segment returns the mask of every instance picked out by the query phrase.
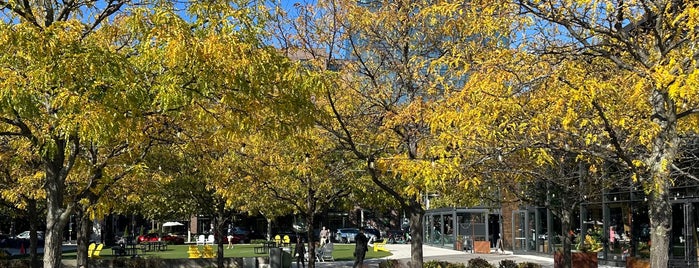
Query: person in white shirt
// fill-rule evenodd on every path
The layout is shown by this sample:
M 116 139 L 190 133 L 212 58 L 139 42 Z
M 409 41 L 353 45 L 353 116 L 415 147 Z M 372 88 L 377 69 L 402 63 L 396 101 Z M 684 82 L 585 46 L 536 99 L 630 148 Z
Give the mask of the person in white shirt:
M 320 232 L 320 243 L 321 247 L 326 243 L 328 242 L 329 236 L 330 231 L 324 226 L 323 226 L 321 231 Z

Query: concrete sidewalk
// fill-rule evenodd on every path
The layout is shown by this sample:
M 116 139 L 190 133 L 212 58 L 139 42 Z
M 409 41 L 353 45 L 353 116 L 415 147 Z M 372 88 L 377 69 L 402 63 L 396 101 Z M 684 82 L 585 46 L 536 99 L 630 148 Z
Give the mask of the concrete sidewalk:
M 553 258 L 551 257 L 528 255 L 515 255 L 510 252 L 502 254 L 476 254 L 425 245 L 423 248 L 423 259 L 425 262 L 433 260 L 444 261 L 455 263 L 462 263 L 466 264 L 470 259 L 477 258 L 482 258 L 486 260 L 497 267 L 501 260 L 509 259 L 518 263 L 527 262 L 536 263 L 541 265 L 545 268 L 553 268 Z M 404 263 L 408 262 L 411 256 L 410 249 L 410 245 L 404 244 L 387 244 L 386 247 L 393 255 L 380 259 L 371 259 L 364 262 L 367 267 L 378 267 L 379 263 L 387 259 L 395 259 L 400 260 Z M 353 267 L 353 261 L 341 261 L 339 262 L 323 262 L 317 263 L 316 267 Z M 296 267 L 295 261 L 291 267 Z
M 444 261 L 452 263 L 460 263 L 467 264 L 470 259 L 479 258 L 483 258 L 498 268 L 500 261 L 508 259 L 520 263 L 527 262 L 539 264 L 544 268 L 554 268 L 554 261 L 552 256 L 545 256 L 518 254 L 513 254 L 512 252 L 484 254 L 477 254 L 424 245 L 423 248 L 423 259 L 425 262 L 433 260 Z M 387 244 L 386 247 L 393 255 L 380 259 L 371 259 L 364 262 L 366 267 L 378 267 L 379 263 L 387 259 L 394 259 L 401 260 L 401 262 L 406 263 L 410 260 L 410 245 L 402 244 Z M 343 262 L 325 262 L 317 263 L 316 267 L 353 267 L 353 261 L 345 261 Z M 612 266 L 608 266 L 600 265 L 599 268 L 613 268 Z M 294 261 L 291 267 L 297 267 Z

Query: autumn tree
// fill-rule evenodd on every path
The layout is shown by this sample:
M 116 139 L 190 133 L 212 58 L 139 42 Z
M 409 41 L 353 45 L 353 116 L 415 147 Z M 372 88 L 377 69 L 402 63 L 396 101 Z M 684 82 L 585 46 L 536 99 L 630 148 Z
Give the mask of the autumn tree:
M 37 249 L 39 245 L 37 233 L 39 226 L 40 217 L 44 213 L 42 200 L 45 198 L 45 192 L 41 187 L 42 179 L 38 159 L 36 155 L 27 155 L 28 151 L 24 150 L 15 150 L 17 144 L 10 144 L 23 141 L 12 140 L 6 137 L 0 137 L 0 190 L 1 196 L 0 205 L 10 212 L 14 215 L 24 217 L 29 220 L 30 242 L 27 246 L 30 257 L 30 265 L 33 267 L 38 267 L 38 258 Z
M 422 266 L 422 221 L 424 212 L 420 197 L 427 193 L 451 194 L 444 189 L 467 189 L 480 183 L 470 174 L 468 165 L 454 165 L 454 151 L 436 142 L 434 130 L 430 126 L 430 112 L 448 93 L 459 90 L 469 78 L 470 66 L 478 65 L 472 59 L 485 48 L 501 46 L 506 43 L 498 31 L 507 31 L 509 24 L 493 19 L 508 10 L 509 6 L 489 1 L 462 1 L 431 3 L 419 1 L 371 1 L 358 5 L 342 2 L 347 14 L 344 26 L 345 48 L 350 56 L 343 70 L 343 97 L 327 93 L 328 112 L 334 119 L 333 124 L 327 124 L 329 131 L 335 134 L 341 147 L 355 154 L 357 158 L 366 160 L 372 181 L 396 199 L 402 208 L 410 217 L 412 244 L 411 266 L 418 267 Z M 347 102 L 345 98 L 358 98 L 361 102 Z
M 22 149 L 38 156 L 47 197 L 45 268 L 60 266 L 62 234 L 70 215 L 81 205 L 81 210 L 97 216 L 104 213 L 106 206 L 89 207 L 122 178 L 144 171 L 143 160 L 149 150 L 174 123 L 173 118 L 192 104 L 204 111 L 218 102 L 232 110 L 238 107 L 254 108 L 263 105 L 268 96 L 282 96 L 268 100 L 283 102 L 292 91 L 283 83 L 292 83 L 279 68 L 290 68 L 275 56 L 275 51 L 255 42 L 256 9 L 246 1 L 194 3 L 176 7 L 166 1 L 132 5 L 127 1 L 108 1 L 102 5 L 90 2 L 64 3 L 43 2 L 33 6 L 26 2 L 12 1 L 0 3 L 5 14 L 11 14 L 2 21 L 2 47 L 19 52 L 0 55 L 0 93 L 3 97 L 0 115 L 0 134 L 27 144 Z M 232 127 L 261 123 L 281 125 L 287 122 L 270 118 L 244 120 L 242 111 L 239 117 L 226 117 L 237 124 Z M 188 22 L 182 17 L 180 7 L 189 13 Z M 292 106 L 274 111 L 289 114 Z
M 672 172 L 680 171 L 675 164 L 681 136 L 696 127 L 697 101 L 696 90 L 699 72 L 697 68 L 698 50 L 693 44 L 697 42 L 699 6 L 689 1 L 527 1 L 516 1 L 524 15 L 536 22 L 530 35 L 545 42 L 526 42 L 528 49 L 541 54 L 558 55 L 562 66 L 556 74 L 551 77 L 549 86 L 557 86 L 586 94 L 577 95 L 585 105 L 568 111 L 579 111 L 583 109 L 596 112 L 595 126 L 602 131 L 593 138 L 609 147 L 597 151 L 617 156 L 618 162 L 633 172 L 632 179 L 640 182 L 649 196 L 649 212 L 651 223 L 651 267 L 664 267 L 668 266 L 668 255 L 671 208 L 668 196 Z M 605 91 L 616 92 L 624 96 L 621 100 L 604 98 L 599 95 Z M 592 63 L 609 67 L 605 71 L 585 70 Z M 569 120 L 575 118 L 568 113 L 565 117 Z
M 134 73 L 128 62 L 126 55 L 118 53 L 120 47 L 109 27 L 99 27 L 111 16 L 125 5 L 126 1 L 111 1 L 103 5 L 93 5 L 86 3 L 56 3 L 46 2 L 31 4 L 27 2 L 12 1 L 0 3 L 6 16 L 2 23 L 2 46 L 17 53 L 6 53 L 0 56 L 2 108 L 0 115 L 2 134 L 26 145 L 15 149 L 25 150 L 28 155 L 36 154 L 40 164 L 40 177 L 46 196 L 47 205 L 44 267 L 60 267 L 62 236 L 64 227 L 79 202 L 99 189 L 109 184 L 113 177 L 105 174 L 104 167 L 114 158 L 140 145 L 141 139 L 124 130 L 135 124 L 134 119 L 142 117 L 140 106 L 152 100 L 135 96 L 143 93 L 134 78 Z M 119 142 L 111 137 L 129 137 Z M 93 156 L 92 161 L 88 160 L 85 156 Z M 75 173 L 76 168 L 85 172 Z
M 506 38 L 498 33 L 511 27 L 506 20 L 499 21 L 497 16 L 513 7 L 485 1 L 446 1 L 435 3 L 420 1 L 319 1 L 314 5 L 296 5 L 298 17 L 287 22 L 292 26 L 286 28 L 284 23 L 275 24 L 282 49 L 293 55 L 294 51 L 302 51 L 304 56 L 309 57 L 308 64 L 320 70 L 336 71 L 335 84 L 316 98 L 317 104 L 327 114 L 317 123 L 335 137 L 336 147 L 353 155 L 354 160 L 366 163 L 365 168 L 374 183 L 395 199 L 403 211 L 410 215 L 412 242 L 412 265 L 419 268 L 422 264 L 422 220 L 424 212 L 420 197 L 427 192 L 436 192 L 456 186 L 463 189 L 477 184 L 461 166 L 449 164 L 454 157 L 446 147 L 437 146 L 427 117 L 429 108 L 449 92 L 461 89 L 468 76 L 469 69 L 478 53 L 486 47 L 506 44 Z
M 259 135 L 250 135 L 243 154 L 239 161 L 247 163 L 241 173 L 246 175 L 231 180 L 230 188 L 247 189 L 247 193 L 238 195 L 237 199 L 243 201 L 245 209 L 254 208 L 265 212 L 265 218 L 275 214 L 274 211 L 284 211 L 301 217 L 297 231 L 305 234 L 308 242 L 309 267 L 315 267 L 315 238 L 314 233 L 316 216 L 332 207 L 341 207 L 350 200 L 350 194 L 354 188 L 360 187 L 355 177 L 362 175 L 351 170 L 352 164 L 346 160 L 343 151 L 337 151 L 326 133 L 317 128 L 312 128 L 305 130 L 301 130 L 291 135 L 274 139 L 267 139 Z

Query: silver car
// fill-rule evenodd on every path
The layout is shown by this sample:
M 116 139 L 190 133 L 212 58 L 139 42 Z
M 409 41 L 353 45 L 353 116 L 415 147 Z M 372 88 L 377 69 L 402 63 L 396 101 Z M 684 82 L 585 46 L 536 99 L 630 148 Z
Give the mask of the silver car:
M 30 239 L 30 231 L 25 231 L 15 236 L 16 239 Z M 43 240 L 44 238 L 44 232 L 42 231 L 37 231 L 37 236 L 38 240 Z
M 341 228 L 337 230 L 336 235 L 335 237 L 336 241 L 343 243 L 351 243 L 355 242 L 355 237 L 359 232 L 360 231 L 356 228 Z

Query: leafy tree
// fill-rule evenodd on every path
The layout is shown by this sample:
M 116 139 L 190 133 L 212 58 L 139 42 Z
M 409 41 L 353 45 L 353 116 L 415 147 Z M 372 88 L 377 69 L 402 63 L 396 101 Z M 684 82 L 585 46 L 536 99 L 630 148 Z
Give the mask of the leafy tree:
M 297 5 L 298 19 L 289 21 L 288 30 L 283 22 L 276 25 L 278 39 L 283 51 L 306 55 L 308 64 L 319 70 L 338 71 L 332 80 L 335 84 L 316 98 L 316 105 L 326 113 L 317 123 L 333 136 L 338 148 L 351 154 L 355 161 L 366 162 L 366 170 L 374 183 L 395 199 L 411 218 L 412 246 L 412 263 L 418 267 L 422 265 L 422 221 L 424 210 L 420 201 L 423 193 L 452 188 L 455 181 L 462 189 L 478 183 L 465 176 L 462 167 L 448 164 L 451 158 L 443 149 L 436 148 L 427 116 L 431 106 L 443 98 L 445 93 L 461 89 L 468 76 L 463 68 L 473 63 L 470 59 L 486 46 L 504 44 L 504 39 L 496 33 L 500 29 L 508 30 L 509 25 L 490 18 L 494 15 L 508 10 L 511 6 L 476 1 L 467 4 L 460 1 L 432 3 L 420 1 L 318 1 L 316 5 Z M 431 167 L 434 159 L 438 162 L 437 168 Z
M 269 104 L 261 101 L 270 96 L 282 96 L 269 100 L 285 104 L 286 85 L 293 82 L 279 70 L 290 66 L 280 62 L 274 51 L 253 42 L 260 31 L 255 30 L 256 16 L 246 1 L 193 3 L 184 6 L 190 14 L 191 22 L 184 21 L 175 5 L 164 1 L 145 5 L 135 4 L 122 14 L 117 14 L 128 6 L 129 1 L 111 1 L 95 5 L 91 2 L 63 3 L 43 2 L 33 6 L 26 2 L 0 2 L 2 9 L 12 15 L 2 22 L 2 46 L 19 53 L 0 55 L 0 93 L 3 97 L 0 115 L 0 133 L 14 140 L 23 141 L 26 146 L 14 147 L 39 156 L 47 199 L 45 267 L 57 267 L 60 263 L 61 234 L 71 214 L 78 208 L 87 215 L 103 215 L 110 206 L 94 206 L 110 188 L 124 178 L 144 171 L 143 161 L 154 144 L 159 143 L 182 111 L 192 111 L 190 104 L 204 111 L 214 103 L 228 105 L 221 110 L 243 107 L 254 109 Z M 234 124 L 231 128 L 260 123 L 281 126 L 292 120 L 247 116 L 241 111 L 237 117 L 228 117 Z M 289 114 L 293 103 L 287 103 L 286 110 L 278 109 L 273 112 Z M 85 246 L 82 242 L 78 263 L 85 260 Z M 294 120 L 305 117 L 289 116 Z
M 349 170 L 350 163 L 345 162 L 345 157 L 341 151 L 336 151 L 328 136 L 318 129 L 309 129 L 280 139 L 270 140 L 260 136 L 249 136 L 250 144 L 246 146 L 245 153 L 241 156 L 249 166 L 245 167 L 246 172 L 241 173 L 248 175 L 233 179 L 232 188 L 249 189 L 247 193 L 238 197 L 248 208 L 254 207 L 266 212 L 264 216 L 274 215 L 276 211 L 296 214 L 303 218 L 303 224 L 299 224 L 299 232 L 305 233 L 308 242 L 309 252 L 309 267 L 315 267 L 315 246 L 314 242 L 315 216 L 334 205 L 339 206 L 348 201 L 353 188 L 358 187 L 355 177 L 360 175 Z
M 94 6 L 88 3 L 60 3 L 44 2 L 32 4 L 28 2 L 11 1 L 1 3 L 4 14 L 8 14 L 2 22 L 2 46 L 18 53 L 7 53 L 0 57 L 1 81 L 0 87 L 3 103 L 0 115 L 2 134 L 16 141 L 11 143 L 24 146 L 13 148 L 38 157 L 41 172 L 34 178 L 43 180 L 47 206 L 44 263 L 44 267 L 56 267 L 60 265 L 63 228 L 79 202 L 112 181 L 113 177 L 103 175 L 104 167 L 126 152 L 138 148 L 142 139 L 138 134 L 122 130 L 130 129 L 141 116 L 141 106 L 149 101 L 136 80 L 134 69 L 130 67 L 126 55 L 120 53 L 111 27 L 98 27 L 109 17 L 121 9 L 126 1 L 111 1 L 103 5 Z M 116 137 L 126 138 L 132 142 L 116 141 Z M 91 154 L 93 162 L 80 157 Z
M 29 245 L 30 263 L 32 267 L 38 267 L 39 261 L 37 252 L 38 242 L 38 238 L 37 234 L 40 216 L 44 213 L 42 207 L 42 199 L 45 198 L 45 193 L 39 184 L 44 181 L 39 179 L 34 176 L 41 176 L 38 165 L 37 156 L 25 155 L 26 151 L 17 150 L 13 150 L 10 144 L 11 140 L 4 137 L 0 137 L 0 190 L 2 198 L 0 205 L 10 211 L 13 215 L 26 217 L 29 221 L 30 233 L 30 243 Z
M 557 114 L 570 124 L 593 124 L 599 132 L 589 137 L 593 142 L 608 145 L 594 148 L 600 154 L 615 155 L 617 162 L 631 171 L 633 180 L 639 180 L 648 194 L 652 234 L 651 267 L 667 267 L 671 210 L 668 194 L 672 181 L 670 174 L 679 170 L 675 165 L 681 136 L 696 127 L 697 101 L 697 48 L 693 44 L 697 42 L 697 20 L 699 6 L 689 1 L 523 1 L 515 1 L 524 13 L 535 22 L 533 36 L 546 42 L 524 42 L 530 50 L 539 53 L 558 56 L 558 70 L 546 79 L 547 87 L 559 87 L 578 93 L 575 100 L 563 101 L 568 104 L 577 101 L 578 107 L 568 106 L 568 112 Z M 578 120 L 577 114 L 595 114 L 594 120 Z M 589 68 L 596 65 L 605 66 L 604 70 Z M 620 98 L 605 98 L 617 93 Z
M 216 237 L 223 237 L 224 222 L 235 211 L 247 211 L 248 199 L 244 198 L 250 191 L 249 185 L 241 185 L 236 182 L 250 175 L 245 166 L 250 163 L 241 157 L 241 151 L 247 143 L 249 148 L 256 144 L 247 137 L 256 135 L 273 140 L 304 128 L 312 124 L 311 95 L 318 82 L 316 78 L 273 48 L 262 43 L 263 27 L 267 15 L 264 7 L 243 1 L 235 3 L 213 2 L 192 5 L 189 10 L 196 15 L 196 20 L 185 25 L 184 29 L 192 29 L 181 34 L 190 38 L 177 43 L 185 53 L 181 58 L 192 59 L 176 65 L 187 79 L 184 89 L 193 95 L 186 98 L 192 105 L 178 106 L 181 113 L 172 120 L 171 127 L 178 132 L 173 134 L 171 151 L 177 155 L 162 172 L 165 184 L 180 185 L 195 182 L 197 186 L 188 189 L 198 211 L 216 215 L 215 230 Z M 223 243 L 219 240 L 218 250 L 219 266 L 223 265 Z

